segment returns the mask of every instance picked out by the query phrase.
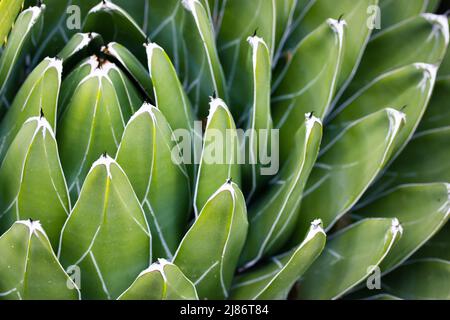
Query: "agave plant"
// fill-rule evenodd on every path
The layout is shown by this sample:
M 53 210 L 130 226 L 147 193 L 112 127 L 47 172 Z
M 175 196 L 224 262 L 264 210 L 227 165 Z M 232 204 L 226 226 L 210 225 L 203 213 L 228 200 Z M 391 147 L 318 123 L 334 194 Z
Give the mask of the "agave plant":
M 417 0 L 167 0 L 115 1 L 71 0 L 0 0 L 0 107 L 0 299 L 450 299 L 450 245 L 448 221 L 450 209 L 450 89 L 449 24 L 447 16 L 434 13 L 439 1 Z

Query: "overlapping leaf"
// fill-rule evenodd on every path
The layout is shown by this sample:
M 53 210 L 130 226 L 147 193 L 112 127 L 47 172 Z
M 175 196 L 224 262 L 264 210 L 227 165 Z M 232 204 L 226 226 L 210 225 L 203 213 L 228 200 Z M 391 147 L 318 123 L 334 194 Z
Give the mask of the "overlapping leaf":
M 415 254 L 414 253 L 413 259 L 420 258 L 437 258 L 445 260 L 450 261 L 450 224 L 447 222 L 443 228 L 431 239 L 425 243 L 421 249 Z
M 92 299 L 115 299 L 129 287 L 139 273 L 148 266 L 151 260 L 151 238 L 145 215 L 127 177 L 118 164 L 108 156 L 104 155 L 94 163 L 82 188 L 80 196 L 71 213 L 62 231 L 58 256 L 64 267 L 80 267 L 81 276 L 81 292 L 83 298 Z
M 247 233 L 248 224 L 244 197 L 236 184 L 228 181 L 215 192 L 206 203 L 199 216 L 183 239 L 174 258 L 174 262 L 195 285 L 200 299 L 223 299 L 229 297 L 229 291 L 235 271 L 239 256 L 243 247 Z
M 389 0 L 380 0 L 380 10 L 381 28 L 385 29 L 396 24 L 420 14 L 426 12 L 434 12 L 435 7 L 439 2 L 439 0 L 417 0 L 413 1 L 407 0 L 397 0 L 393 1 Z
M 24 2 L 23 0 L 5 0 L 0 2 L 0 44 L 6 42 L 8 34 L 13 26 L 14 22 L 22 7 Z
M 100 34 L 92 32 L 90 33 L 75 33 L 63 48 L 58 54 L 58 56 L 63 62 L 65 69 L 72 67 L 77 63 L 84 58 L 86 58 L 91 54 L 100 49 L 103 44 L 103 40 Z
M 34 117 L 26 121 L 17 135 L 8 151 L 0 169 L 0 215 L 0 233 L 4 232 L 17 220 L 32 219 L 41 221 L 54 248 L 57 248 L 61 230 L 70 210 L 70 203 L 63 172 L 59 160 L 57 146 L 53 131 L 48 122 L 43 118 Z
M 44 299 L 51 300 L 78 300 L 80 296 L 78 289 L 61 266 L 54 253 L 47 237 L 39 222 L 29 220 L 27 221 L 18 221 L 5 233 L 0 238 L 0 250 L 2 257 L 0 261 L 0 299 L 15 300 L 40 300 Z
M 121 300 L 198 300 L 197 292 L 193 284 L 181 271 L 177 266 L 163 259 L 159 259 L 156 263 L 152 264 L 149 268 L 143 271 L 134 282 L 119 298 Z

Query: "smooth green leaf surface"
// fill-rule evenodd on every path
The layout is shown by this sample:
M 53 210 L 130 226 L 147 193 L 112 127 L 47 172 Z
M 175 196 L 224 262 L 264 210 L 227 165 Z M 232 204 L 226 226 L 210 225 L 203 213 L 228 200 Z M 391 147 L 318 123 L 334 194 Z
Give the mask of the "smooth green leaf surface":
M 391 250 L 394 244 L 401 235 L 402 229 L 397 219 L 367 219 L 354 224 L 347 228 L 342 230 L 328 238 L 327 244 L 322 254 L 312 265 L 300 281 L 298 289 L 297 298 L 302 299 L 337 299 L 361 282 L 379 265 Z
M 70 203 L 66 184 L 58 154 L 57 145 L 52 128 L 44 118 L 35 117 L 27 120 L 20 130 L 8 151 L 0 169 L 0 219 L 0 234 L 8 229 L 17 220 L 31 219 L 40 221 L 46 230 L 50 241 L 53 247 L 57 248 L 62 227 L 69 214 L 70 208 Z
M 435 66 L 428 64 L 416 63 L 384 74 L 359 91 L 340 107 L 336 112 L 336 117 L 327 124 L 325 136 L 328 140 L 332 140 L 339 135 L 348 124 L 372 113 L 388 107 L 395 109 L 404 113 L 406 118 L 405 124 L 396 139 L 392 157 L 395 157 L 403 148 L 412 136 L 424 114 L 433 91 L 437 70 Z
M 419 251 L 414 254 L 413 259 L 420 258 L 437 258 L 450 261 L 450 223 L 447 222 L 443 228 L 431 239 L 425 243 Z
M 382 287 L 392 294 L 404 299 L 415 300 L 446 300 L 450 299 L 450 261 L 435 259 L 424 259 L 411 261 L 397 269 L 397 270 L 382 278 Z
M 236 184 L 232 182 L 227 182 L 214 193 L 203 208 L 199 216 L 183 239 L 174 258 L 174 262 L 195 285 L 200 299 L 223 299 L 228 297 L 230 288 L 240 254 L 244 244 L 247 233 L 248 224 L 244 197 Z
M 92 53 L 100 48 L 103 44 L 103 40 L 100 34 L 93 32 L 88 33 L 75 33 L 63 48 L 58 54 L 58 56 L 63 62 L 65 69 L 74 65 L 81 60 L 88 57 Z
M 0 238 L 0 251 L 2 258 L 0 261 L 0 299 L 13 300 L 76 300 L 80 299 L 80 294 L 76 286 L 65 272 L 55 256 L 49 241 L 39 222 L 29 220 L 27 221 L 18 221 L 5 233 Z
M 380 8 L 381 28 L 384 29 L 394 25 L 410 18 L 412 18 L 424 12 L 434 12 L 431 10 L 429 10 L 428 5 L 432 5 L 432 3 L 437 1 L 423 0 L 413 0 L 415 1 L 407 0 L 380 0 Z
M 240 168 L 238 161 L 239 143 L 233 118 L 227 106 L 222 99 L 217 98 L 210 101 L 210 111 L 207 122 L 203 140 L 203 146 L 194 194 L 194 208 L 197 217 L 200 211 L 208 200 L 226 180 L 230 179 L 240 186 L 241 176 Z
M 17 93 L 12 105 L 0 124 L 0 135 L 1 139 L 0 148 L 0 162 L 2 161 L 10 145 L 24 122 L 29 118 L 33 116 L 39 116 L 41 109 L 54 131 L 56 127 L 57 104 L 61 82 L 62 62 L 59 60 L 51 58 L 46 58 L 33 70 Z
M 398 218 L 404 230 L 403 236 L 380 265 L 381 272 L 386 273 L 399 265 L 408 258 L 433 236 L 448 220 L 450 213 L 450 185 L 446 183 L 433 183 L 431 184 L 413 184 L 400 186 L 381 195 L 362 207 L 352 212 L 352 215 L 363 218 L 368 217 L 373 217 Z
M 353 207 L 376 177 L 386 163 L 397 137 L 404 122 L 404 113 L 388 108 L 369 115 L 349 124 L 347 128 L 327 145 L 322 147 L 318 160 L 308 180 L 302 201 L 300 212 L 300 222 L 299 229 L 300 235 L 307 231 L 306 221 L 310 221 L 316 218 L 321 218 L 324 224 L 325 230 L 329 230 L 340 217 Z
M 379 76 L 394 69 L 416 62 L 439 65 L 445 55 L 449 40 L 449 28 L 447 17 L 441 15 L 429 14 L 427 13 L 414 17 L 376 34 L 369 42 L 362 58 L 361 63 L 353 80 L 350 84 L 344 95 L 345 99 L 351 96 L 356 92 Z
M 64 267 L 77 266 L 81 271 L 81 294 L 84 299 L 115 299 L 128 288 L 140 272 L 148 266 L 151 260 L 151 238 L 145 215 L 126 175 L 117 163 L 108 156 L 104 155 L 94 163 L 83 186 L 80 196 L 62 230 L 58 256 Z
M 326 115 L 335 91 L 337 79 L 341 65 L 344 39 L 344 32 L 345 22 L 328 19 L 300 43 L 293 53 L 278 79 L 274 79 L 274 90 L 272 101 L 272 106 L 274 126 L 280 129 L 280 156 L 283 162 L 287 157 L 292 146 L 292 138 L 302 124 L 305 113 L 314 112 L 315 116 L 321 119 Z
M 13 26 L 15 20 L 21 9 L 23 5 L 24 0 L 2 0 L 0 3 L 0 44 L 6 42 L 8 34 Z
M 119 300 L 198 300 L 197 292 L 193 284 L 181 271 L 177 266 L 163 259 L 158 259 L 158 261 L 142 272 L 134 282 L 119 298 Z
M 306 121 L 298 131 L 294 140 L 294 146 L 288 161 L 276 179 L 271 181 L 268 192 L 261 196 L 255 204 L 250 207 L 249 212 L 249 232 L 244 250 L 241 258 L 241 262 L 246 264 L 246 266 L 250 266 L 258 262 L 261 258 L 278 252 L 284 246 L 294 230 L 298 218 L 300 203 L 302 197 L 302 193 L 308 177 L 317 158 L 321 142 L 322 134 L 322 125 L 318 118 L 306 116 Z
M 437 81 L 428 107 L 418 127 L 417 131 L 423 131 L 445 127 L 450 125 L 450 108 L 448 107 L 448 103 L 450 100 L 450 76 L 449 78 L 441 79 Z
M 172 139 L 172 131 L 166 119 L 158 109 L 150 105 L 145 104 L 133 116 L 126 127 L 117 154 L 117 161 L 127 175 L 145 212 L 153 236 L 152 241 L 153 252 L 156 257 L 166 257 L 171 259 L 184 233 L 191 204 L 190 180 L 183 164 L 178 164 L 173 161 L 172 154 L 177 151 L 178 147 Z
M 281 299 L 286 299 L 290 290 L 295 283 L 306 271 L 320 254 L 325 246 L 326 235 L 321 226 L 320 220 L 313 222 L 306 237 L 299 246 L 279 256 L 272 258 L 270 262 L 254 270 L 250 270 L 237 277 L 232 288 L 231 299 L 238 299 L 255 300 L 258 299 L 268 300 Z

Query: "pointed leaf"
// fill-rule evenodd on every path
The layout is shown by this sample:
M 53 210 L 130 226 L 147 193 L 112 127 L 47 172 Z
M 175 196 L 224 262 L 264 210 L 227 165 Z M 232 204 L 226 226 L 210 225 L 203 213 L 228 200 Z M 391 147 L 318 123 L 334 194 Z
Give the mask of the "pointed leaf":
M 140 271 L 147 267 L 151 259 L 151 239 L 145 215 L 127 177 L 118 164 L 108 156 L 103 156 L 93 164 L 82 189 L 80 196 L 63 228 L 58 256 L 64 267 L 77 266 L 81 269 L 81 293 L 84 299 L 115 299 L 125 290 L 129 287 Z
M 134 282 L 119 298 L 121 300 L 198 300 L 197 293 L 194 285 L 181 271 L 177 266 L 163 259 L 158 259 L 158 261 L 142 272 Z
M 340 217 L 352 208 L 385 165 L 397 137 L 404 122 L 404 114 L 392 109 L 384 109 L 351 123 L 346 129 L 329 144 L 321 149 L 321 154 L 308 180 L 302 201 L 300 213 L 300 224 L 297 237 L 302 235 L 307 229 L 306 222 L 318 217 L 322 219 L 326 230 L 329 230 Z
M 411 300 L 450 300 L 450 261 L 435 259 L 413 260 L 402 266 L 392 273 L 382 278 L 382 287 L 386 288 L 391 293 L 401 298 Z
M 383 260 L 390 251 L 395 243 L 401 235 L 401 227 L 396 219 L 367 219 L 354 224 L 347 228 L 328 238 L 328 241 L 322 254 L 312 265 L 301 280 L 299 286 L 297 298 L 302 299 L 337 299 L 351 289 L 363 281 Z
M 24 1 L 22 0 L 2 0 L 0 3 L 0 46 L 5 42 L 10 31 L 13 26 L 17 16 L 22 8 Z
M 90 33 L 75 33 L 72 37 L 58 54 L 58 56 L 63 62 L 65 68 L 65 72 L 72 67 L 81 60 L 88 57 L 92 53 L 100 49 L 103 44 L 103 39 L 98 33 L 92 32 Z
M 381 217 L 392 218 L 397 217 L 404 229 L 404 234 L 380 266 L 382 273 L 386 273 L 399 265 L 408 258 L 433 236 L 448 220 L 450 213 L 450 185 L 445 183 L 404 185 L 387 192 L 355 211 L 351 213 L 358 217 Z
M 238 162 L 239 143 L 233 118 L 226 104 L 221 99 L 217 98 L 211 100 L 210 105 L 210 114 L 209 114 L 204 135 L 203 146 L 194 194 L 194 208 L 197 217 L 200 211 L 208 200 L 227 179 L 231 179 L 239 185 L 241 178 L 240 168 Z
M 59 160 L 57 146 L 53 131 L 46 119 L 35 117 L 26 121 L 14 140 L 0 169 L 0 215 L 0 234 L 9 228 L 16 220 L 31 219 L 40 221 L 47 230 L 47 234 L 53 247 L 57 248 L 60 233 L 70 211 L 70 203 L 65 178 Z
M 153 237 L 152 249 L 156 257 L 166 257 L 171 259 L 184 234 L 188 216 L 191 207 L 189 179 L 184 165 L 175 163 L 172 159 L 172 152 L 177 151 L 177 145 L 172 139 L 172 131 L 162 113 L 156 108 L 150 105 L 144 105 L 133 116 L 126 126 L 120 146 L 117 153 L 117 161 L 127 175 L 146 214 Z
M 276 253 L 284 246 L 294 230 L 298 217 L 301 196 L 307 179 L 316 160 L 320 146 L 322 134 L 322 126 L 320 120 L 314 117 L 308 118 L 307 116 L 305 124 L 298 131 L 294 140 L 294 148 L 291 152 L 291 156 L 277 179 L 271 182 L 271 186 L 266 195 L 261 197 L 255 204 L 250 207 L 249 216 L 249 220 L 250 226 L 245 248 L 241 257 L 241 262 L 246 262 L 246 266 L 250 266 L 254 264 L 263 257 Z
M 29 300 L 76 300 L 80 299 L 79 291 L 76 286 L 65 272 L 55 256 L 49 241 L 39 222 L 35 221 L 18 221 L 5 233 L 0 238 L 0 250 L 2 258 L 0 261 L 0 299 Z
M 227 182 L 214 193 L 204 207 L 198 218 L 194 223 L 183 239 L 174 258 L 174 262 L 195 285 L 200 299 L 222 299 L 227 298 L 240 253 L 244 244 L 248 226 L 247 215 L 244 198 L 238 186 L 232 182 Z
M 320 220 L 313 222 L 307 235 L 303 242 L 297 247 L 277 257 L 273 257 L 271 262 L 255 269 L 247 272 L 237 277 L 232 288 L 231 299 L 237 299 L 255 300 L 258 299 L 268 300 L 281 299 L 286 299 L 291 288 L 295 283 L 306 271 L 320 254 L 325 246 L 326 235 L 321 226 Z
M 323 119 L 326 114 L 336 87 L 336 81 L 340 68 L 343 49 L 344 33 L 345 22 L 329 19 L 302 41 L 294 51 L 292 57 L 286 65 L 274 85 L 275 91 L 272 98 L 273 104 L 272 108 L 275 127 L 280 128 L 280 150 L 282 162 L 286 159 L 292 146 L 292 138 L 302 124 L 304 113 L 313 112 L 318 118 Z
M 33 116 L 39 116 L 41 108 L 54 131 L 56 126 L 57 104 L 61 81 L 62 65 L 61 61 L 51 58 L 47 58 L 34 69 L 18 92 L 10 108 L 0 124 L 0 135 L 1 139 L 0 148 L 0 162 L 2 161 L 10 145 L 24 122 L 29 118 Z

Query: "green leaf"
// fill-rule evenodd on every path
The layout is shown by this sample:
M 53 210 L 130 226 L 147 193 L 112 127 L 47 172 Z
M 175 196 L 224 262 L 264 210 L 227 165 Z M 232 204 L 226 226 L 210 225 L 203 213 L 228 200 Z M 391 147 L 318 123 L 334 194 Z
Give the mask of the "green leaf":
M 450 299 L 450 289 L 449 285 L 450 279 L 450 261 L 435 259 L 424 259 L 420 260 L 411 261 L 398 268 L 397 270 L 382 278 L 382 287 L 392 294 L 404 299 L 413 300 L 446 300 Z
M 253 83 L 252 60 L 253 55 L 247 44 L 247 38 L 253 34 L 263 38 L 270 52 L 269 59 L 271 59 L 273 55 L 275 44 L 276 18 L 276 0 L 256 0 L 250 1 L 232 0 L 228 0 L 224 3 L 220 29 L 217 36 L 218 48 L 220 56 L 226 75 L 226 86 L 229 91 L 231 111 L 236 116 L 241 115 L 251 108 L 253 96 L 252 83 Z
M 246 149 L 248 145 L 248 161 L 247 165 L 243 167 L 244 181 L 251 181 L 245 186 L 248 192 L 247 201 L 248 203 L 253 196 L 260 188 L 262 183 L 266 181 L 270 176 L 270 170 L 267 166 L 265 157 L 271 154 L 271 150 L 278 150 L 278 145 L 272 134 L 273 125 L 270 106 L 271 64 L 269 49 L 263 39 L 257 36 L 247 38 L 252 50 L 253 100 L 253 104 L 251 108 L 250 129 L 250 135 L 246 141 Z
M 142 46 L 146 40 L 146 35 L 141 29 L 134 19 L 122 8 L 108 0 L 109 1 L 102 1 L 96 6 L 91 9 L 87 15 L 83 27 L 83 32 L 96 32 L 102 35 L 106 43 L 113 42 L 117 42 L 122 44 L 126 47 L 143 63 L 146 61 L 145 56 L 145 52 Z
M 227 179 L 231 179 L 239 185 L 241 180 L 241 175 L 239 163 L 239 142 L 234 121 L 232 116 L 227 106 L 222 99 L 217 98 L 210 101 L 210 111 L 207 122 L 204 136 L 200 162 L 194 194 L 194 206 L 196 217 L 200 211 L 208 200 Z
M 194 107 L 200 118 L 203 118 L 207 112 L 206 107 L 209 96 L 214 92 L 220 97 L 227 100 L 227 91 L 222 67 L 220 62 L 215 44 L 215 37 L 213 28 L 209 13 L 199 0 L 183 0 L 182 3 L 187 11 L 185 23 L 183 30 L 183 35 L 189 58 L 186 67 L 187 68 L 184 80 L 186 84 L 187 92 L 190 97 Z
M 326 230 L 330 229 L 338 219 L 351 209 L 385 166 L 405 119 L 404 114 L 393 109 L 387 108 L 350 123 L 345 130 L 327 145 L 322 146 L 321 152 L 307 183 L 301 205 L 299 231 L 296 239 L 307 231 L 306 221 L 310 221 L 317 217 L 322 219 Z
M 424 131 L 415 135 L 400 155 L 385 172 L 372 189 L 370 194 L 375 195 L 380 192 L 402 184 L 417 183 L 450 182 L 450 165 L 448 148 L 447 147 L 450 140 L 450 126 L 436 129 Z
M 31 7 L 23 11 L 18 17 L 12 30 L 7 44 L 0 57 L 0 96 L 4 93 L 5 88 L 12 73 L 14 68 L 18 62 L 20 56 L 22 52 L 31 41 L 33 31 L 35 27 L 41 19 L 42 16 L 45 9 L 45 4 L 40 7 Z M 0 30 L 0 41 L 2 39 Z
M 23 6 L 23 0 L 2 0 L 0 3 L 0 44 L 5 43 L 8 35 L 14 24 L 16 18 Z
M 429 64 L 439 65 L 445 55 L 449 40 L 449 28 L 446 16 L 431 14 L 421 14 L 376 34 L 369 42 L 362 58 L 361 63 L 356 74 L 345 93 L 343 98 L 346 99 L 381 75 L 392 70 L 417 62 Z
M 299 7 L 302 6 L 298 4 L 299 0 L 280 0 L 275 2 L 276 18 L 275 47 L 274 48 L 275 51 L 274 58 L 274 65 L 276 65 L 281 54 L 285 43 L 289 36 L 292 31 L 292 25 L 294 21 L 294 17 L 296 12 L 297 6 Z
M 128 99 L 129 95 L 123 94 L 115 87 L 121 74 L 120 70 L 112 63 L 104 61 L 78 84 L 60 120 L 60 127 L 57 133 L 57 138 L 60 149 L 61 160 L 67 180 L 72 200 L 76 199 L 80 191 L 83 182 L 92 164 L 104 151 L 115 156 L 125 125 L 132 113 L 130 106 L 120 102 Z
M 341 95 L 343 91 L 351 80 L 359 65 L 360 60 L 365 48 L 371 34 L 370 24 L 371 10 L 378 4 L 378 0 L 360 0 L 356 2 L 353 0 L 339 0 L 332 4 L 327 0 L 316 0 L 314 1 L 300 1 L 298 5 L 298 12 L 291 27 L 292 31 L 287 42 L 287 48 L 293 50 L 302 39 L 306 37 L 328 18 L 341 19 L 345 19 L 347 26 L 343 47 L 345 48 L 343 53 L 341 70 L 338 75 L 337 84 L 337 98 Z
M 62 264 L 67 268 L 71 266 L 78 266 L 81 271 L 81 293 L 84 299 L 116 299 L 123 291 L 127 289 L 141 271 L 146 268 L 151 260 L 151 238 L 145 215 L 126 175 L 117 163 L 108 156 L 104 155 L 94 163 L 82 188 L 80 196 L 63 228 L 58 255 Z
M 329 237 L 327 244 L 322 254 L 312 265 L 300 281 L 297 298 L 302 299 L 337 299 L 364 280 L 370 274 L 375 270 L 391 250 L 394 244 L 401 235 L 402 229 L 397 219 L 366 219 L 350 226 Z
M 417 0 L 413 1 L 407 0 L 380 0 L 380 6 L 381 28 L 385 29 L 410 18 L 413 18 L 421 13 L 428 12 L 433 12 L 432 10 L 428 10 L 429 0 Z
M 33 116 L 39 116 L 41 108 L 54 131 L 56 126 L 57 106 L 61 81 L 62 65 L 61 61 L 51 58 L 46 58 L 33 70 L 17 93 L 12 105 L 3 119 L 0 125 L 0 135 L 1 139 L 0 148 L 0 162 L 2 161 L 10 145 L 24 122 L 29 118 Z
M 0 219 L 0 234 L 7 230 L 16 220 L 31 219 L 41 221 L 54 248 L 57 248 L 60 233 L 64 223 L 68 216 L 70 209 L 70 203 L 65 178 L 59 160 L 57 145 L 53 131 L 48 122 L 43 118 L 34 117 L 27 120 L 20 130 L 8 151 L 0 169 Z
M 344 30 L 345 22 L 328 19 L 298 45 L 282 72 L 279 78 L 275 80 L 272 109 L 275 127 L 280 128 L 280 152 L 281 164 L 286 159 L 292 146 L 292 138 L 303 122 L 304 114 L 311 112 L 320 119 L 324 118 L 330 105 L 336 86 L 337 77 L 341 66 L 344 38 Z
M 145 212 L 153 238 L 152 248 L 156 257 L 166 257 L 171 259 L 184 234 L 188 216 L 191 206 L 190 182 L 184 165 L 175 163 L 172 158 L 172 153 L 177 151 L 178 147 L 172 139 L 172 131 L 166 119 L 158 109 L 150 105 L 144 105 L 133 116 L 126 127 L 117 154 L 117 161 L 127 175 Z
M 177 266 L 163 259 L 157 259 L 159 260 L 141 273 L 134 282 L 119 298 L 119 300 L 198 300 L 197 292 L 193 284 L 181 271 Z
M 417 127 L 426 109 L 433 91 L 437 70 L 435 66 L 429 64 L 417 63 L 397 69 L 382 75 L 355 94 L 340 107 L 335 111 L 335 118 L 330 121 L 326 127 L 326 137 L 331 140 L 338 136 L 348 124 L 354 121 L 384 108 L 390 107 L 396 109 L 405 113 L 406 121 L 404 126 L 396 139 L 392 157 L 395 157 L 404 147 L 410 139 Z
M 0 299 L 13 300 L 76 300 L 80 299 L 80 294 L 78 289 L 61 266 L 54 253 L 47 237 L 39 222 L 30 220 L 28 221 L 18 221 L 5 233 L 0 238 L 0 251 L 2 255 L 0 262 Z
M 149 74 L 145 68 L 137 58 L 125 47 L 115 42 L 111 42 L 105 47 L 103 51 L 118 61 L 144 93 L 150 98 L 154 97 L 153 96 L 153 87 L 152 87 Z
M 295 283 L 306 271 L 320 254 L 325 246 L 326 235 L 321 226 L 320 220 L 313 222 L 307 235 L 303 242 L 297 247 L 279 256 L 272 258 L 270 262 L 254 270 L 250 270 L 237 277 L 232 288 L 231 299 L 261 300 L 286 299 L 290 290 Z
M 103 44 L 103 40 L 101 36 L 97 33 L 92 32 L 92 33 L 75 33 L 63 48 L 58 54 L 58 56 L 63 62 L 64 67 L 66 73 L 66 69 L 70 69 L 72 67 L 81 60 L 88 57 L 92 53 L 99 50 Z
M 320 120 L 314 117 L 307 117 L 305 123 L 298 131 L 294 139 L 294 146 L 289 159 L 276 179 L 272 180 L 267 194 L 263 195 L 255 204 L 250 207 L 249 214 L 249 220 L 250 226 L 245 248 L 241 257 L 241 262 L 246 263 L 246 267 L 253 265 L 263 257 L 277 253 L 284 246 L 294 230 L 298 218 L 301 196 L 307 179 L 317 158 L 320 146 L 322 135 L 322 126 Z M 296 244 L 302 242 L 301 238 Z
M 450 261 L 450 223 L 447 222 L 443 228 L 431 239 L 425 243 L 419 251 L 415 255 L 414 253 L 413 259 L 420 258 L 437 258 Z
M 195 285 L 200 299 L 222 299 L 229 296 L 229 291 L 240 254 L 244 244 L 247 233 L 248 224 L 244 197 L 236 184 L 232 182 L 227 182 L 218 189 L 206 203 L 197 219 L 184 237 L 174 257 L 174 262 Z
M 450 126 L 450 108 L 448 108 L 448 101 L 450 101 L 450 76 L 449 78 L 443 79 L 437 81 L 428 107 L 425 113 L 417 131 L 419 132 L 434 129 Z
M 438 79 L 449 78 L 450 76 L 450 49 L 449 51 L 447 47 L 447 52 L 441 65 L 438 74 Z M 450 17 L 448 21 L 450 25 Z
M 397 217 L 404 229 L 404 234 L 380 266 L 382 273 L 387 273 L 402 263 L 424 244 L 448 221 L 450 214 L 450 185 L 446 183 L 435 183 L 431 184 L 418 184 L 402 185 L 379 196 L 351 213 L 357 217 L 381 217 L 392 218 Z

